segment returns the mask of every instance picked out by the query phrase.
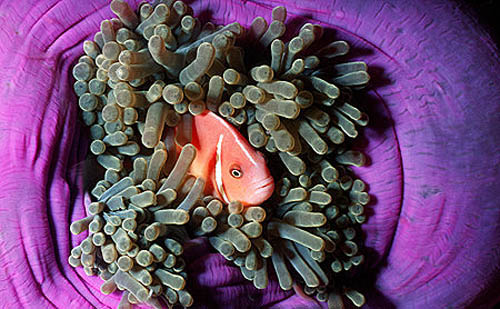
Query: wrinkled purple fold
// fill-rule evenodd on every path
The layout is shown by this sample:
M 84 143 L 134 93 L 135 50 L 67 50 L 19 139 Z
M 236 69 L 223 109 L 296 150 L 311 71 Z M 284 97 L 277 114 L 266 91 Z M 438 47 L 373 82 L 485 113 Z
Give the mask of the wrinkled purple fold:
M 328 41 L 342 38 L 351 44 L 353 58 L 368 62 L 373 88 L 361 98 L 370 115 L 372 126 L 364 131 L 365 137 L 359 146 L 370 158 L 370 165 L 354 170 L 369 186 L 373 199 L 368 222 L 365 226 L 367 254 L 366 276 L 359 278 L 360 289 L 367 295 L 368 307 L 405 308 L 481 307 L 499 300 L 494 288 L 500 285 L 500 198 L 497 192 L 499 187 L 500 93 L 500 60 L 498 51 L 489 36 L 460 4 L 446 0 L 404 1 L 331 1 L 327 0 L 281 1 L 192 0 L 188 2 L 198 14 L 217 23 L 239 22 L 248 26 L 255 16 L 261 15 L 269 20 L 272 7 L 282 4 L 287 7 L 292 24 L 296 27 L 307 21 L 318 22 L 327 28 Z M 78 121 L 76 98 L 72 91 L 71 67 L 82 52 L 81 45 L 97 31 L 101 20 L 112 16 L 107 1 L 0 1 L 0 173 L 0 305 L 6 308 L 65 308 L 116 307 L 120 295 L 103 296 L 98 290 L 101 279 L 86 277 L 80 269 L 76 271 L 66 263 L 70 248 L 83 238 L 69 236 L 69 222 L 84 215 L 84 204 L 90 198 L 84 194 L 81 169 L 87 145 Z M 290 292 L 282 292 L 274 279 L 266 290 L 258 291 L 220 256 L 210 253 L 207 244 L 202 242 L 190 249 L 194 252 L 189 262 L 191 291 L 199 305 L 229 307 L 311 308 L 318 305 L 305 302 Z

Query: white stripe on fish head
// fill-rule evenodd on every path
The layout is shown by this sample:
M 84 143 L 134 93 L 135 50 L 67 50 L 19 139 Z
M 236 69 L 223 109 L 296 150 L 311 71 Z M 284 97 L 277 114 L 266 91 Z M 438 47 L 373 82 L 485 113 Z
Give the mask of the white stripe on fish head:
M 243 150 L 246 155 L 250 160 L 253 164 L 255 166 L 259 165 L 257 163 L 250 154 L 247 149 L 241 142 L 237 137 L 236 139 L 235 139 L 240 148 Z
M 252 155 L 248 152 L 247 147 L 249 146 L 245 147 L 242 143 L 236 134 L 236 129 L 226 121 L 223 121 L 222 124 L 224 126 L 228 129 L 228 131 L 232 133 L 234 138 L 238 145 L 249 159 L 256 167 L 258 165 L 256 161 L 254 159 Z
M 215 173 L 215 177 L 217 188 L 218 190 L 225 202 L 229 204 L 230 202 L 226 194 L 223 186 L 222 175 L 222 163 L 221 158 L 222 142 L 224 135 L 221 134 L 218 141 L 216 151 L 216 156 Z

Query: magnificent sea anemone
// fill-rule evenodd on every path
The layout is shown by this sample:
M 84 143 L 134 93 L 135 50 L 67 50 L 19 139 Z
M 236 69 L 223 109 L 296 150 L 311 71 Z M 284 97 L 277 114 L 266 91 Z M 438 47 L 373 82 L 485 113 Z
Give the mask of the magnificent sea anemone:
M 354 174 L 368 184 L 371 198 L 367 222 L 363 225 L 366 262 L 353 281 L 366 297 L 368 307 L 474 307 L 490 305 L 499 299 L 493 288 L 500 283 L 498 246 L 500 242 L 498 199 L 494 191 L 498 186 L 498 169 L 500 158 L 496 141 L 499 137 L 497 101 L 500 95 L 496 79 L 500 70 L 498 51 L 488 35 L 460 5 L 446 1 L 395 2 L 363 1 L 328 2 L 306 1 L 286 3 L 289 27 L 295 29 L 309 21 L 325 27 L 325 34 L 351 43 L 351 60 L 361 60 L 367 63 L 372 86 L 359 98 L 372 123 L 363 132 L 364 138 L 354 146 L 370 158 L 366 167 L 353 167 Z M 92 37 L 99 28 L 101 20 L 113 17 L 107 1 L 80 2 L 60 1 L 41 1 L 33 5 L 28 2 L 0 3 L 0 20 L 4 26 L 0 33 L 3 44 L 0 50 L 1 81 L 0 118 L 0 157 L 4 167 L 0 181 L 4 188 L 0 201 L 1 218 L 0 247 L 2 302 L 7 307 L 89 307 L 116 306 L 120 298 L 104 296 L 99 291 L 101 278 L 84 276 L 82 269 L 76 271 L 66 262 L 72 248 L 83 240 L 69 236 L 70 223 L 84 217 L 85 205 L 89 204 L 85 176 L 81 172 L 89 141 L 78 122 L 77 98 L 73 91 L 72 68 L 81 54 L 82 41 Z M 208 242 L 197 240 L 184 252 L 191 293 L 199 306 L 248 307 L 264 306 L 301 307 L 321 306 L 302 299 L 293 293 L 283 291 L 272 277 L 267 288 L 259 291 L 218 253 L 210 253 Z M 200 19 L 218 24 L 227 24 L 236 21 L 247 27 L 257 15 L 269 17 L 277 1 L 194 1 L 190 4 Z M 130 4 L 137 8 L 138 0 Z

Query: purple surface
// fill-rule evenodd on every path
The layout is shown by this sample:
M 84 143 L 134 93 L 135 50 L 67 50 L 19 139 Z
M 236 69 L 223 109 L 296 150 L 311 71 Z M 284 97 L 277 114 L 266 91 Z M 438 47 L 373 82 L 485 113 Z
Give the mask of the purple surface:
M 347 39 L 351 44 L 354 57 L 366 61 L 373 81 L 373 89 L 364 98 L 374 126 L 364 131 L 366 139 L 361 145 L 370 158 L 370 165 L 355 171 L 368 184 L 374 200 L 368 222 L 365 226 L 368 255 L 366 269 L 368 275 L 359 281 L 367 297 L 369 307 L 402 308 L 483 307 L 500 298 L 495 288 L 500 285 L 500 213 L 498 192 L 500 100 L 500 64 L 498 51 L 489 37 L 472 17 L 454 2 L 441 0 L 409 1 L 338 1 L 286 1 L 291 25 L 299 26 L 306 21 L 314 20 L 331 29 L 332 39 Z M 101 20 L 112 16 L 106 1 L 25 1 L 0 1 L 0 162 L 3 167 L 0 174 L 0 305 L 5 308 L 24 307 L 34 308 L 115 307 L 119 296 L 104 297 L 97 290 L 101 279 L 89 278 L 66 264 L 70 248 L 82 238 L 69 236 L 69 222 L 85 215 L 82 176 L 79 170 L 87 146 L 77 123 L 77 104 L 72 89 L 71 67 L 81 52 L 81 43 L 96 32 Z M 226 307 L 246 307 L 269 306 L 277 308 L 310 307 L 288 292 L 281 292 L 274 281 L 265 291 L 257 291 L 220 257 L 210 254 L 205 243 L 194 247 L 189 266 L 193 294 L 198 305 L 212 303 Z M 195 12 L 218 23 L 238 21 L 247 26 L 258 14 L 269 19 L 270 9 L 284 1 L 213 1 L 190 1 Z

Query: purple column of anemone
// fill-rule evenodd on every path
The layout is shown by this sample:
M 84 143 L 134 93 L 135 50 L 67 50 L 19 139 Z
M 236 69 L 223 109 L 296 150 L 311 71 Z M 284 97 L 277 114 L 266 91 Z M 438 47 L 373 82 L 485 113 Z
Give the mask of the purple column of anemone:
M 356 169 L 356 173 L 369 184 L 374 200 L 368 222 L 364 227 L 369 251 L 367 271 L 374 275 L 376 288 L 366 286 L 369 307 L 387 306 L 427 308 L 477 306 L 495 300 L 494 287 L 500 285 L 500 263 L 499 198 L 494 190 L 498 187 L 499 96 L 498 78 L 500 71 L 498 51 L 476 21 L 453 2 L 447 1 L 249 1 L 190 1 L 195 11 L 216 22 L 225 23 L 237 20 L 247 26 L 257 14 L 269 19 L 271 7 L 283 3 L 289 9 L 289 19 L 299 26 L 304 21 L 316 21 L 331 29 L 335 39 L 350 41 L 355 59 L 366 60 L 373 78 L 373 89 L 364 97 L 374 126 L 364 131 L 366 138 L 360 146 L 370 158 L 370 166 Z M 78 171 L 88 142 L 79 134 L 76 99 L 71 90 L 71 66 L 81 53 L 81 43 L 95 33 L 101 20 L 112 16 L 106 1 L 44 1 L 34 4 L 30 1 L 0 2 L 0 139 L 0 160 L 3 168 L 0 174 L 0 293 L 1 305 L 7 307 L 69 307 L 116 306 L 119 295 L 103 296 L 98 291 L 100 279 L 86 277 L 80 270 L 75 272 L 65 261 L 71 247 L 82 238 L 70 238 L 68 230 L 70 221 L 85 216 L 82 176 Z M 274 304 L 278 307 L 301 306 L 297 297 L 279 291 L 275 281 L 264 291 L 258 292 L 219 256 L 208 253 L 205 242 L 193 250 L 202 257 L 192 258 L 189 268 L 197 303 L 212 301 L 222 306 L 240 306 Z

